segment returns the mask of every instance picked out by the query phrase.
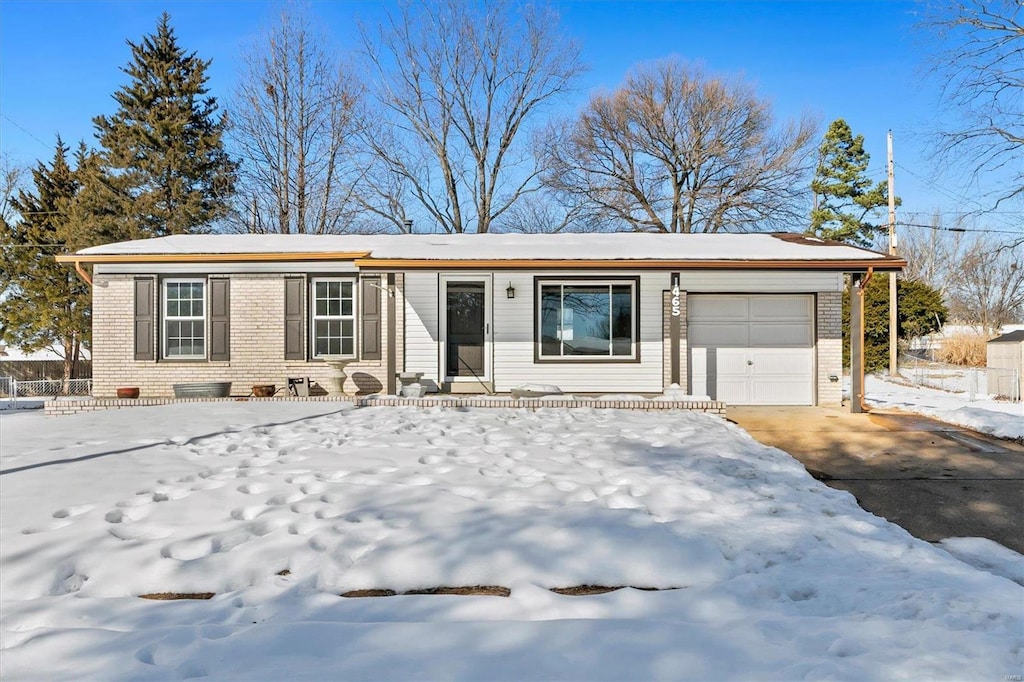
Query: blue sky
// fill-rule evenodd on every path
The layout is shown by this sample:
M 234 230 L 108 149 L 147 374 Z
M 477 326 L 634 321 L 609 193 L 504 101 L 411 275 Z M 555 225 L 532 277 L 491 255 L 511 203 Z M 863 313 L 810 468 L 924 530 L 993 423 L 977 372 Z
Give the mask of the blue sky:
M 913 2 L 586 2 L 556 1 L 565 34 L 579 41 L 589 69 L 574 100 L 564 102 L 565 110 L 575 110 L 595 89 L 616 87 L 633 63 L 675 55 L 704 62 L 709 71 L 741 73 L 757 85 L 760 96 L 772 99 L 778 118 L 792 118 L 808 111 L 820 119 L 822 130 L 835 118 L 844 117 L 856 133 L 865 135 L 873 178 L 885 179 L 886 131 L 892 128 L 895 138 L 896 188 L 904 203 L 900 215 L 961 210 L 984 189 L 951 174 L 936 176 L 926 134 L 936 126 L 937 85 L 925 77 L 925 59 L 933 47 L 930 37 L 915 27 L 919 5 Z M 31 2 L 24 0 L 1 0 L 0 11 L 0 149 L 23 163 L 50 156 L 56 133 L 72 144 L 83 138 L 93 143 L 91 117 L 113 111 L 112 93 L 126 81 L 120 69 L 130 58 L 125 39 L 136 41 L 154 29 L 159 13 L 167 9 L 182 45 L 213 61 L 210 72 L 212 92 L 224 100 L 236 80 L 238 55 L 274 17 L 274 2 Z M 310 7 L 342 49 L 355 49 L 355 21 L 373 22 L 384 15 L 382 3 L 352 0 L 344 2 L 313 2 Z

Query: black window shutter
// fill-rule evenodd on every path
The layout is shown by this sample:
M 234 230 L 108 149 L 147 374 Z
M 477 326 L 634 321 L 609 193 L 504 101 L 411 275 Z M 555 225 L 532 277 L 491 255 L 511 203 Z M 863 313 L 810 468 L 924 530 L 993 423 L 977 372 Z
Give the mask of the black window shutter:
M 155 354 L 154 332 L 155 296 L 155 278 L 139 278 L 134 280 L 134 360 L 150 361 L 154 360 Z
M 228 361 L 230 357 L 230 297 L 229 292 L 230 280 L 226 278 L 215 278 L 209 280 L 210 306 L 210 351 L 209 360 L 214 361 Z
M 305 350 L 303 340 L 304 317 L 303 312 L 303 301 L 305 289 L 305 278 L 291 277 L 285 279 L 285 302 L 284 309 L 285 345 L 285 360 L 305 360 Z
M 361 278 L 361 357 L 365 360 L 378 360 L 382 359 L 381 346 L 381 324 L 380 277 Z

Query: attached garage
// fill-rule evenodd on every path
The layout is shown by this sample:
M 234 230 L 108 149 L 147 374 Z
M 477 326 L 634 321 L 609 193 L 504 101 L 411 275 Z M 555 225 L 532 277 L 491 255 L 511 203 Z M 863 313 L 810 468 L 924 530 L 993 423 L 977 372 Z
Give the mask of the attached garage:
M 691 393 L 705 394 L 733 405 L 815 405 L 815 296 L 807 294 L 689 294 L 687 306 L 687 334 L 690 361 Z

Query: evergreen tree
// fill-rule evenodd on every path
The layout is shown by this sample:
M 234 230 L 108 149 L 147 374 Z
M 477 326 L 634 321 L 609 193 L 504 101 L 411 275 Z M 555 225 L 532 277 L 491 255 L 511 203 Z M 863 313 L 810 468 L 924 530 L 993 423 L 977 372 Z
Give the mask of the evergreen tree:
M 854 136 L 848 124 L 842 119 L 837 119 L 829 127 L 819 148 L 819 162 L 811 186 L 815 201 L 811 214 L 811 223 L 807 233 L 825 239 L 847 242 L 870 247 L 880 227 L 869 220 L 873 212 L 888 204 L 887 182 L 874 183 L 865 174 L 871 157 L 864 149 L 862 135 Z
M 78 174 L 68 163 L 68 147 L 58 138 L 53 159 L 49 167 L 41 162 L 32 171 L 34 191 L 21 191 L 10 201 L 18 216 L 11 220 L 0 219 L 0 276 L 4 282 L 4 304 L 0 310 L 0 336 L 2 340 L 30 352 L 49 346 L 64 358 L 64 379 L 75 379 L 75 371 L 82 347 L 89 347 L 91 332 L 90 289 L 72 269 L 53 260 L 55 254 L 72 251 L 97 243 L 88 220 L 69 218 L 69 212 L 81 187 Z M 86 153 L 83 146 L 76 158 L 81 164 Z
M 120 108 L 112 115 L 94 118 L 98 138 L 103 148 L 107 175 L 120 196 L 130 238 L 136 238 L 203 231 L 227 214 L 229 201 L 233 192 L 237 165 L 224 150 L 224 135 L 227 125 L 226 115 L 219 113 L 216 98 L 208 95 L 206 72 L 210 64 L 179 46 L 168 13 L 163 13 L 154 35 L 146 35 L 139 44 L 128 41 L 133 59 L 123 70 L 131 81 L 113 95 Z
M 921 281 L 899 278 L 897 284 L 898 318 L 897 338 L 903 342 L 939 330 L 947 317 L 947 308 L 943 302 L 941 292 Z M 875 276 L 870 281 L 865 292 L 864 312 L 865 356 L 865 370 L 871 372 L 888 369 L 889 355 L 889 301 L 888 278 Z M 850 290 L 847 286 L 843 300 L 844 365 L 850 367 Z

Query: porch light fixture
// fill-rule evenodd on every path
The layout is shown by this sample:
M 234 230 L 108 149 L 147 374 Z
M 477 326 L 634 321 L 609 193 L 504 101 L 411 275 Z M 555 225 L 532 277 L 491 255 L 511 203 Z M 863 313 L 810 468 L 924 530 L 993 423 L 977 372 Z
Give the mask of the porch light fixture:
M 506 294 L 508 299 L 515 299 L 515 289 L 510 281 L 508 288 L 507 286 L 506 290 Z

